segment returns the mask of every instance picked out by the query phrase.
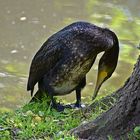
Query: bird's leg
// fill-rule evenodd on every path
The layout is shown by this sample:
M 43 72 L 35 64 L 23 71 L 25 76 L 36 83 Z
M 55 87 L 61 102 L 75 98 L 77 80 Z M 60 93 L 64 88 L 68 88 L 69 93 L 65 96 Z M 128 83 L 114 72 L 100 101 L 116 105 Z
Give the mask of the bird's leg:
M 84 77 L 79 84 L 76 89 L 76 100 L 75 107 L 79 107 L 78 108 L 82 107 L 81 102 L 81 92 L 82 88 L 84 88 L 86 84 L 86 77 Z
M 43 96 L 42 92 L 38 89 L 38 90 L 32 98 L 29 103 L 40 101 L 43 97 Z
M 53 91 L 53 90 L 49 85 L 46 79 L 42 82 L 42 86 L 41 84 L 43 90 L 47 93 L 48 93 L 49 98 L 50 96 L 51 104 L 50 102 L 51 108 L 53 108 L 60 112 L 64 110 L 64 106 L 59 103 L 56 102 L 54 98 Z
M 70 108 L 71 109 L 78 108 L 82 108 L 81 101 L 81 88 L 78 87 L 76 90 L 76 103 L 72 104 L 74 103 L 66 105 L 65 104 L 65 108 Z
M 50 96 L 51 98 L 51 107 L 55 109 L 60 112 L 63 111 L 64 111 L 65 107 L 59 103 L 57 103 L 52 95 Z
M 76 107 L 80 108 L 81 106 L 81 89 L 77 88 L 79 89 L 76 89 L 76 100 L 75 107 Z

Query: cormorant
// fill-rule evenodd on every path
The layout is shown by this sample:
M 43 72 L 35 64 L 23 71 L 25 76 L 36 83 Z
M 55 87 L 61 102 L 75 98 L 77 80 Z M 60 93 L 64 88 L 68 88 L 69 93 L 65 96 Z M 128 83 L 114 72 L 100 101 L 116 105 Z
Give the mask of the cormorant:
M 86 83 L 86 75 L 91 68 L 96 58 L 99 53 L 104 51 L 104 53 L 99 61 L 97 82 L 94 93 L 92 99 L 95 99 L 100 88 L 103 82 L 110 78 L 116 67 L 118 59 L 119 49 L 119 43 L 117 37 L 114 32 L 106 28 L 102 28 L 90 23 L 86 22 L 76 22 L 69 25 L 53 35 L 45 42 L 36 54 L 33 59 L 30 68 L 29 77 L 27 86 L 27 90 L 31 90 L 31 97 L 33 94 L 34 87 L 38 82 L 38 90 L 34 97 L 35 98 L 41 98 L 44 92 L 51 97 L 52 106 L 57 110 L 61 111 L 65 108 L 61 105 L 56 103 L 53 96 L 58 96 L 68 94 L 75 90 L 76 90 L 76 96 L 77 102 L 76 100 L 75 106 L 80 107 L 81 105 L 81 90 L 85 87 Z

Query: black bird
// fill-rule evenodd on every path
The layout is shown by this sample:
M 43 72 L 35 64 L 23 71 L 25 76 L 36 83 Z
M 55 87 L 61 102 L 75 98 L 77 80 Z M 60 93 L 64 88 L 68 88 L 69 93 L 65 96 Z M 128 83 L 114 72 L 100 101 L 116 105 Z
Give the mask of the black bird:
M 97 54 L 104 51 L 105 52 L 99 61 L 97 82 L 94 93 L 92 99 L 95 99 L 100 88 L 103 82 L 110 78 L 116 67 L 118 59 L 119 49 L 119 45 L 117 37 L 114 32 L 108 29 L 99 27 L 93 24 L 85 22 L 75 22 L 64 28 L 50 37 L 42 46 L 36 54 L 33 59 L 31 64 L 28 82 L 27 90 L 31 90 L 31 95 L 32 97 L 35 84 L 38 83 L 38 90 L 33 99 L 36 98 L 41 98 L 44 92 L 50 96 L 53 107 L 60 111 L 64 109 L 64 107 L 56 103 L 53 96 L 58 96 L 68 94 L 75 90 L 76 90 L 76 96 L 77 102 L 76 100 L 75 106 L 80 107 L 81 105 L 81 90 L 85 87 L 86 83 L 86 75 L 91 68 L 96 58 Z

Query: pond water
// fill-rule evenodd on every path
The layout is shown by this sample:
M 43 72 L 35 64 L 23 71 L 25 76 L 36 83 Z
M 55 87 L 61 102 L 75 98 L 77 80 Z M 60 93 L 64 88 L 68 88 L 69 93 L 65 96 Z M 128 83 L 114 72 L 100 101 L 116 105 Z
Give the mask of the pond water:
M 100 91 L 100 95 L 104 95 L 108 94 L 122 86 L 131 73 L 135 62 L 139 54 L 137 47 L 139 45 L 140 35 L 140 0 L 126 0 L 122 2 L 121 0 L 113 0 L 112 2 L 108 0 L 104 1 L 104 0 L 97 1 L 97 0 L 34 0 L 11 0 L 1 0 L 0 9 L 0 76 L 0 111 L 9 111 L 17 108 L 27 103 L 30 99 L 30 94 L 26 91 L 26 87 L 29 68 L 32 58 L 36 52 L 47 38 L 65 26 L 73 22 L 81 20 L 90 22 L 98 25 L 102 27 L 106 27 L 112 29 L 117 35 L 119 39 L 120 43 L 120 51 L 119 62 L 116 70 L 112 77 L 107 81 L 105 82 Z M 93 92 L 95 86 L 97 69 L 98 62 L 100 55 L 88 75 L 87 85 L 82 94 L 85 100 L 89 99 Z M 64 97 L 68 102 L 75 100 L 75 95 L 71 94 Z

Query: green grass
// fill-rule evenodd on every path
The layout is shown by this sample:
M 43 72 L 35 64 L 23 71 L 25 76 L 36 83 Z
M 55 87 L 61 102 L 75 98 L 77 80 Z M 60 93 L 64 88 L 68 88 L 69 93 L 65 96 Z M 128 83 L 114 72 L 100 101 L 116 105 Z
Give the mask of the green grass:
M 140 140 L 140 126 L 136 126 L 132 132 L 128 134 L 128 139 L 130 140 L 134 140 L 132 139 L 136 140 Z
M 83 113 L 81 109 L 79 111 L 71 109 L 65 109 L 64 112 L 57 112 L 56 110 L 49 108 L 51 107 L 46 104 L 46 101 L 28 104 L 21 108 L 13 112 L 3 113 L 0 114 L 0 140 L 12 140 L 10 139 L 19 140 L 53 140 L 76 140 L 77 138 L 71 135 L 70 135 L 69 131 L 82 123 L 84 123 L 94 119 L 98 116 L 104 112 L 109 109 L 109 107 L 100 101 L 99 97 L 97 100 L 98 104 L 96 108 L 95 107 L 93 111 L 89 112 Z M 132 132 L 127 135 L 129 140 L 132 140 L 133 138 L 140 139 L 140 126 L 138 126 L 134 128 L 133 132 Z M 113 140 L 112 136 L 108 136 L 108 140 Z
M 73 140 L 77 139 L 69 134 L 69 130 L 70 130 L 75 127 L 86 121 L 88 121 L 92 119 L 94 119 L 103 112 L 106 110 L 102 110 L 99 106 L 98 108 L 94 110 L 94 113 L 90 112 L 91 113 L 83 114 L 81 110 L 77 113 L 76 114 L 76 110 L 69 109 L 65 109 L 64 112 L 58 112 L 55 110 L 46 105 L 46 101 L 41 102 L 43 103 L 34 103 L 26 105 L 22 108 L 17 110 L 14 112 L 0 114 L 0 139 L 4 140 L 13 139 L 19 139 L 23 140 L 32 139 L 47 140 L 51 139 L 56 140 L 63 140 L 61 139 L 68 140 Z

